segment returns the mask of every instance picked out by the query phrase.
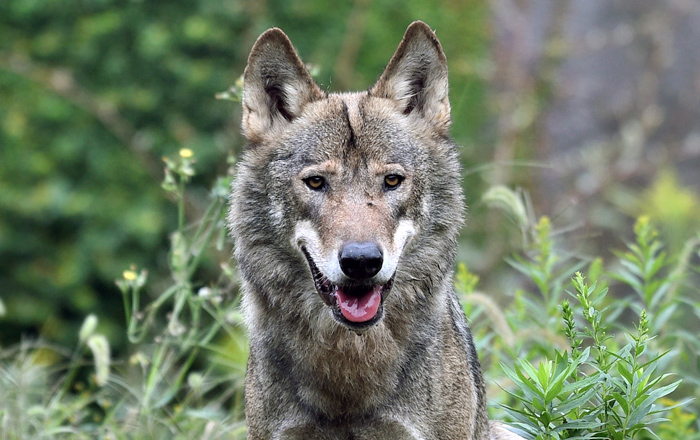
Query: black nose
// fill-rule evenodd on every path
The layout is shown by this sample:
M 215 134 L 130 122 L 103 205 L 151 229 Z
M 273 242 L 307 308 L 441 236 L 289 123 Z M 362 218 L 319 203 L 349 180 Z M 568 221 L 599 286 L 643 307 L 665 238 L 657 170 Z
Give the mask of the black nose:
M 380 271 L 383 263 L 383 259 L 382 252 L 376 244 L 371 242 L 366 242 L 358 243 L 355 242 L 344 245 L 340 253 L 339 260 L 340 266 L 344 274 L 350 278 L 359 280 L 371 278 Z

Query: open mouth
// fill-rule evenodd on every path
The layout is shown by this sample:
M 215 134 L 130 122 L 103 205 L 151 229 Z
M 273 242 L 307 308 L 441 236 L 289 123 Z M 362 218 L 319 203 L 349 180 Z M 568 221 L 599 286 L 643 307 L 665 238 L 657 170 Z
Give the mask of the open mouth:
M 377 285 L 359 283 L 342 285 L 333 284 L 317 267 L 307 250 L 302 247 L 301 249 L 306 258 L 310 268 L 316 289 L 323 302 L 330 307 L 336 320 L 349 327 L 356 329 L 369 327 L 381 320 L 383 313 L 383 301 L 391 288 L 393 277 L 385 284 Z

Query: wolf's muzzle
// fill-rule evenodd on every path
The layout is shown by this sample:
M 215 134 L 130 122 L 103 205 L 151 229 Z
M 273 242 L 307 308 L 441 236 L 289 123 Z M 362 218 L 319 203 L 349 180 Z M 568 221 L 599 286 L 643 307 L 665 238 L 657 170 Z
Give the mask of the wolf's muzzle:
M 374 242 L 352 242 L 343 246 L 339 255 L 339 265 L 344 274 L 350 278 L 356 280 L 365 280 L 371 278 L 381 271 L 383 260 L 383 256 L 379 247 Z
M 347 277 L 352 277 L 348 282 L 341 284 L 335 284 L 320 270 L 307 250 L 303 245 L 300 248 L 308 263 L 316 289 L 323 302 L 329 306 L 335 319 L 342 324 L 358 333 L 372 326 L 381 320 L 383 315 L 383 302 L 393 283 L 393 275 L 388 281 L 381 284 L 374 284 L 369 280 L 380 272 L 383 264 L 383 255 L 376 243 L 364 243 L 351 243 L 344 246 L 339 253 L 339 262 L 342 270 Z

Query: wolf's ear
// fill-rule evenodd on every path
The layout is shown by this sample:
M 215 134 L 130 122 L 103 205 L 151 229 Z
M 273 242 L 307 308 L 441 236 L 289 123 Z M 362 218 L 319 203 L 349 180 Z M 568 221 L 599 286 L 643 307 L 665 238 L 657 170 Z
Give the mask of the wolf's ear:
M 244 74 L 242 105 L 243 105 L 243 116 L 242 125 L 245 136 L 252 142 L 257 142 L 263 139 L 265 135 L 298 117 L 307 103 L 323 98 L 324 94 L 313 80 L 297 54 L 289 38 L 279 28 L 272 28 L 262 34 L 252 48 Z
M 448 95 L 448 75 L 446 58 L 439 42 L 434 33 L 427 24 L 421 21 L 415 21 L 407 29 L 403 38 L 391 60 L 377 82 L 370 90 L 371 95 L 395 100 L 404 114 L 417 113 L 430 122 L 442 134 L 447 134 L 450 123 L 450 107 Z

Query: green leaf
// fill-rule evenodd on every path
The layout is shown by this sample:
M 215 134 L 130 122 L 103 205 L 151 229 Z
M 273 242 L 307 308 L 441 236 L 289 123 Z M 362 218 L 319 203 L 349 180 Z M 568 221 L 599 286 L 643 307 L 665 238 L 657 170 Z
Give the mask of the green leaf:
M 622 409 L 625 414 L 625 415 L 629 415 L 630 409 L 629 402 L 628 402 L 626 397 L 622 396 L 621 394 L 617 392 L 613 392 L 612 395 L 615 400 Z
M 562 401 L 565 402 L 555 407 L 555 411 L 562 414 L 569 414 L 570 411 L 576 408 L 583 407 L 585 403 L 589 402 L 599 391 L 597 388 L 591 388 L 582 394 L 573 398 L 569 398 Z M 578 382 L 575 384 L 579 384 L 582 382 Z
M 633 381 L 633 376 L 632 372 L 628 369 L 626 367 L 624 363 L 622 362 L 617 362 L 617 370 L 620 374 L 630 385 Z
M 501 363 L 501 369 L 506 375 L 518 388 L 522 390 L 525 395 L 525 401 L 529 401 L 536 397 L 541 397 L 543 394 L 541 390 L 528 378 L 521 374 L 518 366 L 514 365 L 515 372 L 505 365 L 506 364 Z
M 551 365 L 552 365 L 551 361 L 542 361 L 539 365 L 537 372 L 537 377 L 541 386 L 542 386 L 543 390 L 548 390 L 550 376 L 549 375 L 551 371 Z
M 585 390 L 592 385 L 597 384 L 601 381 L 599 372 L 597 372 L 588 377 L 565 385 L 561 391 L 561 394 L 566 395 L 570 393 L 575 390 Z M 599 387 L 594 387 L 590 388 L 597 392 Z

